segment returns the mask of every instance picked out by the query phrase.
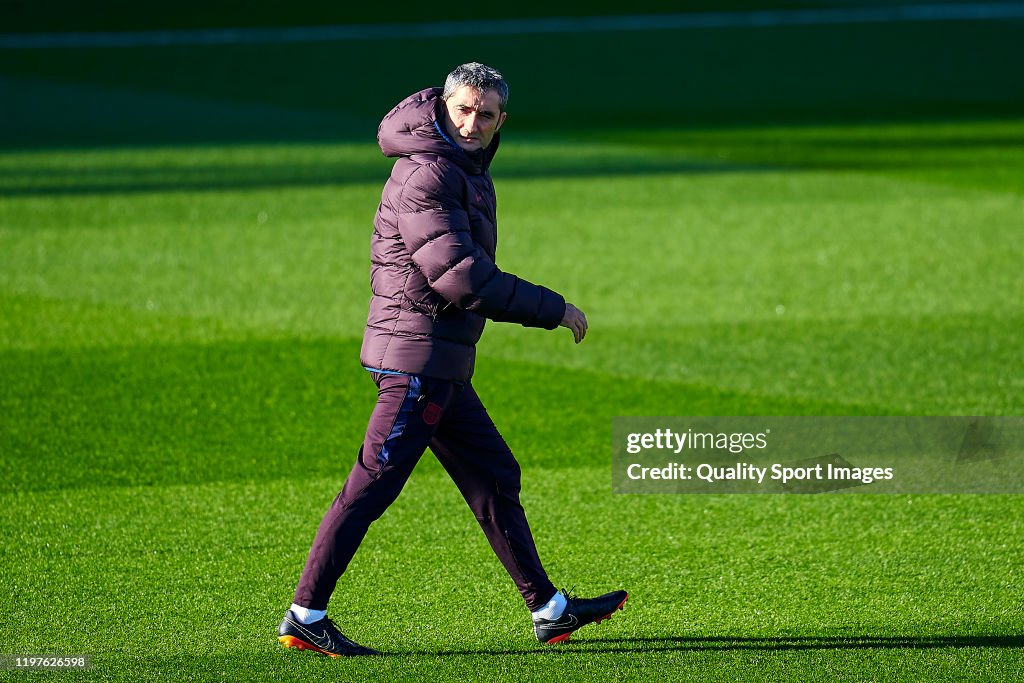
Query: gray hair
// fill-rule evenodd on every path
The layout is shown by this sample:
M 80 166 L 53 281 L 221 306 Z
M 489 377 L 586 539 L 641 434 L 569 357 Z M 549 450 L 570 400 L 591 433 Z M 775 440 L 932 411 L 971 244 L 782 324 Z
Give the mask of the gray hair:
M 446 100 L 454 94 L 461 86 L 469 86 L 481 92 L 494 91 L 499 97 L 499 106 L 501 111 L 505 110 L 509 92 L 508 85 L 499 71 L 477 62 L 463 64 L 457 67 L 447 76 L 444 87 L 442 97 Z

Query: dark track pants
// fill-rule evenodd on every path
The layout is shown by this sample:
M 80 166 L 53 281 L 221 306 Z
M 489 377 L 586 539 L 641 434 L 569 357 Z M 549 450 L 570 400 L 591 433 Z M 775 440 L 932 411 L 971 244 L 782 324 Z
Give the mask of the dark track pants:
M 469 382 L 465 385 L 420 376 L 371 373 L 378 388 L 378 400 L 370 418 L 358 458 L 343 487 L 320 524 L 295 595 L 294 603 L 314 609 L 325 609 L 336 584 L 371 525 L 398 496 L 423 452 L 429 446 L 469 504 L 493 549 L 515 583 L 531 612 L 541 607 L 556 593 L 540 562 L 519 497 L 521 469 Z

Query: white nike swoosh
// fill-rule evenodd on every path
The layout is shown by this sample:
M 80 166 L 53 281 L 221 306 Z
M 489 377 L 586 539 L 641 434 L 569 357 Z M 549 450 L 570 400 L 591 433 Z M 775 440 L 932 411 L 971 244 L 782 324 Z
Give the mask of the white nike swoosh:
M 322 648 L 327 648 L 331 646 L 331 641 L 325 629 L 322 634 L 318 636 L 298 622 L 292 621 L 291 623 L 296 626 L 299 630 L 310 638 L 313 642 L 313 643 Z
M 579 622 L 575 615 L 570 614 L 566 616 L 568 617 L 568 621 L 557 621 L 549 622 L 543 625 L 547 627 L 570 627 L 575 625 Z

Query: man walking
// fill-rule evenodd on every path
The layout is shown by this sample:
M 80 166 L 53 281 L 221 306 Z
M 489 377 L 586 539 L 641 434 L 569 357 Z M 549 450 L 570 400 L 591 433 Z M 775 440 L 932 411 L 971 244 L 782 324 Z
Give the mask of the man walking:
M 342 489 L 321 522 L 289 610 L 279 628 L 279 641 L 286 647 L 312 650 L 332 656 L 377 654 L 345 637 L 326 615 L 329 598 L 371 524 L 396 499 L 422 453 L 429 447 L 458 487 L 531 612 L 536 636 L 543 643 L 562 642 L 580 627 L 610 617 L 628 598 L 624 590 L 589 599 L 574 598 L 556 590 L 543 569 L 519 498 L 521 469 L 471 385 L 476 345 L 487 319 L 549 329 L 566 326 L 579 344 L 588 330 L 585 315 L 555 292 L 498 269 L 495 263 L 496 201 L 489 168 L 498 147 L 509 87 L 498 71 L 478 63 L 461 64 L 447 78 L 444 88 L 423 89 L 400 102 L 382 121 L 377 138 L 384 155 L 397 158 L 376 215 L 371 243 L 371 299 L 360 359 L 378 388 L 378 398 L 356 461 Z

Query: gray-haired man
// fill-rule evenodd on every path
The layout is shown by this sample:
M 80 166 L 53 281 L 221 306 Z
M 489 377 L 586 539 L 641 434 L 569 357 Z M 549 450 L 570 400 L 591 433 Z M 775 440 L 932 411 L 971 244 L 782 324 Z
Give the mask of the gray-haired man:
M 381 122 L 377 138 L 384 155 L 398 158 L 383 191 L 371 241 L 371 299 L 360 359 L 378 388 L 378 398 L 354 467 L 319 527 L 291 606 L 278 630 L 281 644 L 334 656 L 376 654 L 344 636 L 325 614 L 330 595 L 370 526 L 397 497 L 421 455 L 429 447 L 456 484 L 531 611 L 537 638 L 544 643 L 564 642 L 577 628 L 610 617 L 628 598 L 624 590 L 589 599 L 574 598 L 556 590 L 543 570 L 520 500 L 520 468 L 471 385 L 476 345 L 487 319 L 549 329 L 568 327 L 578 344 L 588 331 L 585 315 L 556 292 L 496 268 L 496 201 L 488 168 L 499 145 L 499 131 L 505 121 L 508 87 L 500 73 L 480 63 L 462 64 L 448 76 L 444 89 L 432 88 L 415 93 L 398 104 Z

